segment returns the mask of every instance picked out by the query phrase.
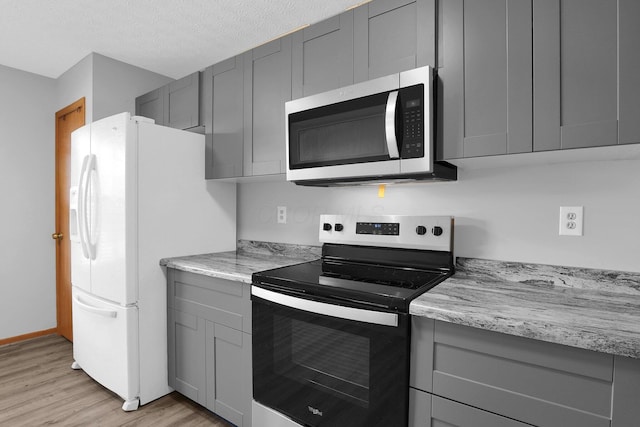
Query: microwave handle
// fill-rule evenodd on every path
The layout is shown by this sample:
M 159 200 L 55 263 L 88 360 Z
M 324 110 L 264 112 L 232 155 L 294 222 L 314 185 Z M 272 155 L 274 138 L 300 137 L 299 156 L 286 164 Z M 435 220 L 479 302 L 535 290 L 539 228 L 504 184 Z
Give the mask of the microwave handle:
M 389 156 L 392 159 L 396 159 L 400 157 L 396 134 L 396 115 L 398 91 L 394 91 L 389 93 L 386 105 L 385 118 L 385 126 L 386 140 Z

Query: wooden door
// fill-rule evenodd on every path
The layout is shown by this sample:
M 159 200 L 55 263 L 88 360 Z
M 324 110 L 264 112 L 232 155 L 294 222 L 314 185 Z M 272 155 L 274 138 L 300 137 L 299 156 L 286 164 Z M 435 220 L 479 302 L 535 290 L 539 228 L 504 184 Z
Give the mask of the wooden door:
M 56 284 L 57 306 L 57 332 L 72 342 L 71 274 L 69 232 L 69 196 L 70 174 L 71 132 L 85 124 L 85 97 L 81 99 L 66 107 L 56 113 L 56 151 L 55 166 L 56 170 L 55 187 L 56 199 L 55 218 L 56 230 L 52 237 L 57 240 L 56 251 Z

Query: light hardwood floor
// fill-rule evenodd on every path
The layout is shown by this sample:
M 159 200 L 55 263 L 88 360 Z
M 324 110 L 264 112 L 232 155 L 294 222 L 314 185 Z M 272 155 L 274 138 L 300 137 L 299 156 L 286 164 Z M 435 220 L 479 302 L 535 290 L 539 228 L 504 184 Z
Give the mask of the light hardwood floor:
M 50 335 L 0 347 L 0 426 L 36 426 L 49 425 L 72 426 L 201 426 L 230 427 L 231 425 L 207 410 L 175 392 L 141 407 L 137 411 L 127 412 L 121 411 L 122 399 L 94 381 L 82 371 L 75 371 L 70 368 L 72 361 L 72 344 L 60 336 Z

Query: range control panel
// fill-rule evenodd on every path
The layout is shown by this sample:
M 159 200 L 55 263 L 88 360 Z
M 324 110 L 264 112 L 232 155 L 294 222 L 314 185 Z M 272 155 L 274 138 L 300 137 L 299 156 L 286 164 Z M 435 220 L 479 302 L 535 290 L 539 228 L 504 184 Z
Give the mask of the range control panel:
M 333 215 L 327 214 L 320 217 L 319 241 L 323 243 L 329 243 L 402 248 L 452 251 L 453 245 L 453 234 L 454 218 L 447 216 L 419 216 L 397 215 L 370 216 Z

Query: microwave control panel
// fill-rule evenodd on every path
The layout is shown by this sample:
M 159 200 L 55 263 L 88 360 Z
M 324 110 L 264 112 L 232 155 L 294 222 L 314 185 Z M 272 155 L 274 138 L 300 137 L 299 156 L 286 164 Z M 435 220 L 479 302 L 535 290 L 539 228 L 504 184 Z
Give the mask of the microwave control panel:
M 401 158 L 419 158 L 424 157 L 424 126 L 425 120 L 424 95 L 424 85 L 417 85 L 400 89 L 400 107 L 403 133 L 402 137 Z

